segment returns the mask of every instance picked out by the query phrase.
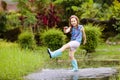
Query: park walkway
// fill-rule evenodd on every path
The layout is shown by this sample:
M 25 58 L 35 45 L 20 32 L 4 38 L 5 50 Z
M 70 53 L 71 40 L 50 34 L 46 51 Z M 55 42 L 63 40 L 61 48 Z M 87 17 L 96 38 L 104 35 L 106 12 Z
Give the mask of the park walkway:
M 79 80 L 77 79 L 81 80 L 79 79 L 95 78 L 102 78 L 106 77 L 113 76 L 117 73 L 117 70 L 113 68 L 106 68 L 103 67 L 99 68 L 91 68 L 79 69 L 79 71 L 77 72 L 72 72 L 71 70 L 67 69 L 44 69 L 38 72 L 30 74 L 24 77 L 25 79 L 26 80 Z

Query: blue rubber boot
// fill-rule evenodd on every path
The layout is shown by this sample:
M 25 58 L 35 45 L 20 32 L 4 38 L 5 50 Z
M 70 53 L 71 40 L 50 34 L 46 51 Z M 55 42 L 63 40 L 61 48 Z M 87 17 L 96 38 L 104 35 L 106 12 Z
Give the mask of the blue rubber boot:
M 72 70 L 72 71 L 77 72 L 78 71 L 78 67 L 77 62 L 75 59 L 71 61 L 73 69 Z
M 54 58 L 60 56 L 62 53 L 60 49 L 57 50 L 53 52 L 48 48 L 47 50 L 49 54 L 50 58 Z

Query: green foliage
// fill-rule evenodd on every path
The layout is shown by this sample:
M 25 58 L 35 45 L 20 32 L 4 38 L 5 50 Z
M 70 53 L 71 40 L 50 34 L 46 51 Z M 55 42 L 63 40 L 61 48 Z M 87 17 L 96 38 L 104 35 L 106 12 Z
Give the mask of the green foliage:
M 59 48 L 65 43 L 65 38 L 67 37 L 62 33 L 64 32 L 62 32 L 58 29 L 52 28 L 54 29 L 52 29 L 45 31 L 41 34 L 42 42 L 48 47 L 53 50 L 55 50 Z
M 33 49 L 35 47 L 35 43 L 34 36 L 31 32 L 23 32 L 19 35 L 18 40 L 21 47 L 27 49 L 25 48 Z
M 32 3 L 30 2 L 28 1 L 30 0 L 13 0 L 17 2 L 18 2 L 17 6 L 21 14 L 21 16 L 25 17 L 24 24 L 26 26 L 32 24 L 34 24 L 36 22 L 36 18 L 34 13 L 33 12 L 32 6 L 33 7 L 34 7 Z
M 14 11 L 9 12 L 6 16 L 7 20 L 7 23 L 8 29 L 12 29 L 18 27 L 20 27 L 20 22 L 19 17 L 21 14 Z
M 60 12 L 59 10 L 61 9 L 57 9 L 55 5 L 53 4 L 51 0 L 23 0 L 25 1 L 17 0 L 13 0 L 19 3 L 17 4 L 18 8 L 20 13 L 21 13 L 21 15 L 20 19 L 21 17 L 21 22 L 24 28 L 24 26 L 30 26 L 30 28 L 34 27 L 34 29 L 38 29 L 39 27 L 42 28 L 39 26 L 44 26 L 53 27 L 57 25 L 60 20 L 59 14 L 60 15 L 62 15 L 58 13 Z
M 63 10 L 64 14 L 62 17 L 64 18 L 64 20 L 69 18 L 71 15 L 75 14 L 75 12 L 79 10 L 80 6 L 83 2 L 87 2 L 89 0 L 82 1 L 84 0 L 55 0 L 54 3 L 58 5 L 62 5 L 60 6 L 63 7 L 64 11 Z
M 80 9 L 76 12 L 76 15 L 80 17 L 81 18 L 98 18 L 98 17 L 100 13 L 101 5 L 97 3 L 94 3 L 93 0 L 89 0 L 91 1 L 85 2 L 81 5 L 82 6 L 78 8 Z
M 73 6 L 71 7 L 73 11 L 78 11 L 79 8 L 77 6 Z
M 94 52 L 96 48 L 97 47 L 99 42 L 100 42 L 101 31 L 99 27 L 97 26 L 98 25 L 94 26 L 90 24 L 86 25 L 85 24 L 85 29 L 87 42 L 84 47 L 83 45 L 83 48 L 89 53 L 90 52 Z
M 6 23 L 7 21 L 6 17 L 6 13 L 4 12 L 0 12 L 0 32 L 5 32 L 7 30 Z
M 117 17 L 118 21 L 116 21 L 116 23 L 111 26 L 115 26 L 113 27 L 117 30 L 115 31 L 119 33 L 120 31 L 120 18 L 118 19 Z
M 118 0 L 114 0 L 113 5 L 109 8 L 112 12 L 111 16 L 115 16 L 117 19 L 120 15 L 120 2 Z
M 108 4 L 108 5 L 104 3 L 104 5 L 103 4 L 100 13 L 101 13 L 100 19 L 102 19 L 102 20 L 107 20 L 110 19 L 111 17 L 119 18 L 120 15 L 119 14 L 120 14 L 120 2 L 118 0 L 110 0 L 110 2 L 109 3 L 112 3 L 112 4 Z M 108 1 L 107 2 L 108 3 Z M 106 2 L 106 1 L 105 1 Z
M 117 19 L 118 21 L 115 22 L 117 23 L 113 25 L 116 30 L 116 31 L 120 32 L 120 2 L 118 0 L 114 0 L 113 5 L 109 7 L 108 11 L 111 12 L 110 17 L 113 17 Z
M 25 25 L 33 24 L 37 21 L 34 13 L 29 12 L 31 11 L 26 11 L 25 17 L 26 15 L 27 18 L 25 20 Z

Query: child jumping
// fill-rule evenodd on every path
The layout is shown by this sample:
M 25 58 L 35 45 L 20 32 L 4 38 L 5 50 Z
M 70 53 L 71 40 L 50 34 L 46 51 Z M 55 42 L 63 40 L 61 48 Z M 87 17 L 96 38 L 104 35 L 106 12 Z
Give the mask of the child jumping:
M 72 66 L 72 68 L 73 66 L 72 71 L 78 71 L 78 65 L 76 60 L 74 56 L 74 54 L 76 51 L 76 50 L 80 45 L 82 41 L 82 37 L 83 39 L 83 46 L 86 42 L 86 35 L 84 29 L 84 27 L 83 26 L 79 24 L 79 20 L 77 16 L 73 15 L 69 18 L 69 27 L 64 27 L 64 33 L 68 33 L 71 32 L 71 40 L 69 42 L 64 45 L 59 49 L 55 51 L 52 51 L 48 48 L 47 50 L 49 54 L 50 58 L 54 58 L 60 56 L 64 50 L 69 49 L 69 57 L 71 61 Z

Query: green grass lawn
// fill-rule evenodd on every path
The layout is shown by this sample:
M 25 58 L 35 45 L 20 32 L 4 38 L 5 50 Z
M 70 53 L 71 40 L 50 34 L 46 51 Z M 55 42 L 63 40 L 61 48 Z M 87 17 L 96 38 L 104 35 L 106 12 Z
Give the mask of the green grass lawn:
M 110 45 L 102 44 L 101 46 L 100 44 L 96 50 L 97 51 L 93 53 L 94 60 L 95 59 L 102 59 L 100 60 L 105 59 L 103 60 L 108 59 L 115 59 L 119 60 L 120 58 L 120 45 Z
M 23 50 L 19 48 L 17 44 L 13 43 L 7 43 L 2 41 L 1 43 L 0 41 L 0 80 L 12 80 L 16 79 L 16 80 L 21 78 L 21 76 L 25 75 L 31 72 L 36 70 L 37 69 L 42 68 L 44 64 L 43 61 L 44 63 L 43 57 L 44 52 L 41 52 L 40 50 L 36 52 L 37 51 L 27 50 Z
M 69 59 L 68 54 L 69 53 L 65 51 L 62 56 L 63 57 L 61 57 L 57 59 L 49 59 L 49 56 L 47 54 L 46 47 L 40 46 L 42 47 L 38 47 L 34 50 L 30 50 L 26 49 L 27 50 L 22 49 L 17 45 L 19 44 L 6 42 L 4 41 L 0 41 L 0 80 L 15 80 L 22 79 L 22 77 L 37 70 L 41 70 L 43 68 L 50 68 L 51 64 L 53 65 L 54 64 L 53 68 L 54 67 L 61 66 L 54 61 L 57 61 L 58 59 L 63 60 L 67 60 Z M 95 52 L 91 54 L 92 58 L 92 59 L 99 60 L 117 59 L 120 59 L 120 45 L 111 45 L 101 44 L 103 45 L 99 45 Z M 81 53 L 81 49 L 78 49 L 75 55 L 81 56 L 82 55 Z M 70 64 L 69 62 L 68 64 Z

